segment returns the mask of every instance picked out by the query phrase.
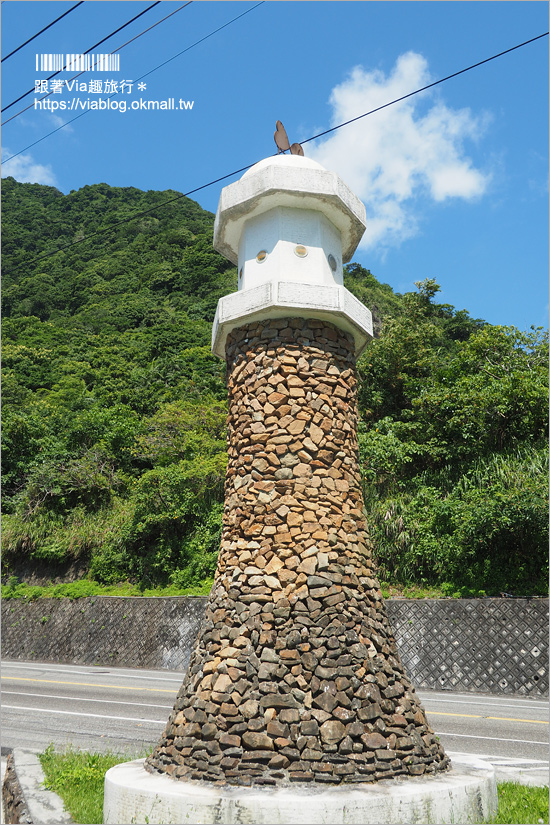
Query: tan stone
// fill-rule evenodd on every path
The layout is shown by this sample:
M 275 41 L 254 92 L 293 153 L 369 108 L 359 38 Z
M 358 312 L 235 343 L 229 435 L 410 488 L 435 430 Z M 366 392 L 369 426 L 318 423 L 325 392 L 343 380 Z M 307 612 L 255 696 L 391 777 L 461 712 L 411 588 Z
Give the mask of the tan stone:
M 303 441 L 303 447 L 311 453 L 315 454 L 318 450 L 318 446 L 310 437 L 306 437 Z
M 310 440 L 316 444 L 320 444 L 325 438 L 325 431 L 316 425 L 312 423 L 310 426 L 309 434 Z
M 342 479 L 335 479 L 335 484 L 336 490 L 340 491 L 341 492 L 345 492 L 349 491 L 349 484 L 346 480 Z
M 290 387 L 303 387 L 305 382 L 296 375 L 290 374 L 287 379 L 287 385 Z
M 292 570 L 286 569 L 288 568 L 284 568 L 279 570 L 277 574 L 280 581 L 284 584 L 295 580 L 297 574 Z
M 236 657 L 240 651 L 238 649 L 231 646 L 228 646 L 219 651 L 219 657 L 222 659 L 227 659 L 231 657 Z
M 278 407 L 286 399 L 286 395 L 279 392 L 275 391 L 268 396 L 268 400 L 273 407 Z
M 225 693 L 227 687 L 232 684 L 232 680 L 228 674 L 219 674 L 213 687 L 213 690 L 218 693 Z
M 283 567 L 284 563 L 281 559 L 276 556 L 273 556 L 264 569 L 264 572 L 269 575 L 278 571 Z
M 297 568 L 297 573 L 303 573 L 307 575 L 311 575 L 315 572 L 317 565 L 317 561 L 315 557 L 311 556 L 310 558 L 306 558 Z
M 307 585 L 303 584 L 293 592 L 293 598 L 298 599 L 308 598 L 307 597 L 309 593 Z
M 294 476 L 301 477 L 305 477 L 311 475 L 311 469 L 309 465 L 303 463 L 299 463 L 293 468 L 293 472 Z
M 267 432 L 264 433 L 252 434 L 250 439 L 253 444 L 262 443 L 266 443 L 269 439 L 271 435 Z
M 207 674 L 216 672 L 218 667 L 221 662 L 221 657 L 217 657 L 213 660 L 205 663 L 203 667 L 203 673 Z
M 292 434 L 296 435 L 300 433 L 305 429 L 306 421 L 302 419 L 294 419 L 287 427 L 287 431 Z
M 318 526 L 318 524 L 315 520 L 315 522 L 305 522 L 302 526 L 302 531 L 305 533 L 313 533 L 317 530 Z

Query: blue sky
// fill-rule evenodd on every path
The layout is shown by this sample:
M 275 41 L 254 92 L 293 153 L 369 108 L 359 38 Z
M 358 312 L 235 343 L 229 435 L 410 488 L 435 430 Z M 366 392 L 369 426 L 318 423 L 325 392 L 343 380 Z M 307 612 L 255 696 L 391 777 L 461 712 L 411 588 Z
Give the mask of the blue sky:
M 319 0 L 279 2 L 197 0 L 120 51 L 120 71 L 88 72 L 77 81 L 103 80 L 135 81 L 113 98 L 119 109 L 93 110 L 30 148 L 25 148 L 76 115 L 76 111 L 34 109 L 35 93 L 3 112 L 2 122 L 30 104 L 34 106 L 3 126 L 2 159 L 24 151 L 2 165 L 2 176 L 54 185 L 65 193 L 91 183 L 186 192 L 274 153 L 275 120 L 282 120 L 292 141 L 302 141 L 328 128 L 547 31 L 548 2 L 524 0 L 490 1 Z M 494 323 L 527 327 L 548 324 L 548 41 L 547 37 L 303 146 L 306 154 L 337 172 L 366 203 L 368 225 L 366 235 L 354 258 L 399 292 L 414 290 L 414 281 L 434 277 L 442 287 L 439 299 Z M 36 54 L 82 53 L 151 3 L 89 0 L 2 64 L 2 107 L 51 73 L 36 69 Z M 63 1 L 8 0 L 1 5 L 3 56 L 75 4 Z M 162 2 L 93 52 L 109 53 L 182 5 L 183 1 Z M 47 100 L 80 106 L 107 99 L 107 94 L 87 91 L 54 93 Z M 130 102 L 171 100 L 193 101 L 192 109 L 131 110 Z M 206 209 L 215 212 L 221 187 L 234 177 L 192 195 Z M 245 15 L 142 79 L 147 88 L 138 91 L 137 79 L 247 10 Z M 63 72 L 56 79 L 70 79 L 76 72 Z

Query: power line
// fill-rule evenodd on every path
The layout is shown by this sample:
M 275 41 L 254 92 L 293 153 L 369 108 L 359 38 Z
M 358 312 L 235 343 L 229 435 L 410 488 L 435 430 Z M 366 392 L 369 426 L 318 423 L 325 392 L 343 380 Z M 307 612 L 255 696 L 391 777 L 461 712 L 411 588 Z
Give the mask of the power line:
M 419 93 L 433 87 L 502 56 L 544 37 L 548 36 L 549 32 L 542 34 L 481 61 L 438 80 L 381 106 L 353 118 L 335 127 L 328 129 L 300 142 L 306 143 L 323 136 L 381 110 L 389 106 L 402 101 Z
M 116 49 L 110 52 L 111 55 L 121 51 L 125 47 L 139 38 L 193 2 L 193 0 L 186 0 L 188 1 L 145 30 L 141 32 Z M 0 124 L 3 126 L 22 114 L 35 106 L 34 102 L 5 120 Z M 81 72 L 68 79 L 67 83 L 76 79 L 86 72 L 87 70 Z M 54 94 L 53 92 L 49 92 L 36 100 L 41 101 Z M 63 124 L 61 128 L 68 124 Z
M 160 0 L 156 0 L 155 2 L 121 26 L 99 41 L 84 52 L 82 54 L 87 54 L 109 39 L 123 29 L 156 6 L 160 4 Z M 34 92 L 34 88 L 32 88 L 21 95 L 15 100 L 0 110 L 1 112 L 5 111 L 28 95 Z M 55 72 L 46 79 L 49 80 L 61 73 L 62 70 Z
M 227 27 L 266 2 L 266 0 L 261 0 L 255 5 L 248 9 L 203 37 L 196 41 L 191 45 L 139 77 L 138 81 L 144 78 L 166 65 L 170 62 L 206 40 L 215 34 Z
M 28 262 L 28 265 L 51 256 L 82 242 L 110 231 L 120 225 L 136 219 L 166 206 L 181 199 L 222 181 L 226 179 L 249 169 L 255 164 L 253 163 L 225 175 L 177 196 L 146 210 L 141 211 L 129 217 L 120 220 L 103 229 L 98 230 L 78 240 L 73 241 L 63 246 L 52 252 L 44 254 L 35 258 Z
M 241 18 L 261 5 L 266 1 L 261 0 L 256 5 L 248 9 L 187 47 L 183 50 L 139 77 L 132 82 L 136 83 L 164 66 L 168 63 L 190 50 Z M 4 164 L 36 145 L 78 119 L 92 111 L 88 109 L 73 118 L 17 152 L 9 157 L 3 160 Z M 118 93 L 114 92 L 107 97 L 108 100 Z M 9 121 L 5 121 L 1 124 L 3 125 Z
M 83 4 L 84 0 L 81 0 L 53 21 L 38 32 L 15 49 L 7 55 L 1 59 L 2 63 L 36 38 L 54 25 L 77 8 L 79 6 Z
M 213 185 L 248 170 L 259 161 L 257 161 L 179 195 L 155 206 L 118 221 L 103 229 L 98 230 L 78 240 L 73 241 L 51 252 L 36 257 L 25 264 L 29 265 L 52 256 L 73 246 L 108 232 L 120 225 L 136 219 Z M 542 38 L 548 36 L 549 32 L 542 34 L 454 73 L 394 100 L 311 137 L 300 142 L 304 144 L 330 133 L 401 101 L 482 65 Z

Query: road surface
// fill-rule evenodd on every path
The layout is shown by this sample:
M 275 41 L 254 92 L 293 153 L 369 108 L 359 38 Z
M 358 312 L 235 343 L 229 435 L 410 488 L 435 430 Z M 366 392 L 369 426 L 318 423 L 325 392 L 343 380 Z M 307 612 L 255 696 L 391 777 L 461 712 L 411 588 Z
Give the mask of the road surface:
M 176 672 L 3 661 L 1 677 L 2 691 L 2 746 L 26 748 L 40 752 L 51 742 L 60 747 L 70 745 L 87 750 L 112 750 L 125 753 L 130 757 L 143 755 L 156 744 L 167 720 L 182 679 L 182 674 Z M 498 765 L 523 766 L 526 772 L 548 770 L 548 701 L 515 696 L 441 692 L 420 690 L 419 695 L 426 709 L 429 721 L 448 753 L 468 753 L 483 756 Z

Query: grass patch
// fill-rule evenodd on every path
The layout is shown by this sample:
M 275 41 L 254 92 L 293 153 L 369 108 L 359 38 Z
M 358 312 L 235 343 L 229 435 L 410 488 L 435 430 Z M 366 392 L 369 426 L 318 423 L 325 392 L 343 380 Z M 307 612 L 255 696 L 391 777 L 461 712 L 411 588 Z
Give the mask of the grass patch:
M 109 752 L 103 753 L 90 753 L 77 750 L 71 747 L 61 752 L 56 752 L 51 743 L 39 757 L 46 777 L 44 784 L 46 788 L 55 791 L 62 799 L 66 808 L 76 823 L 86 824 L 103 822 L 103 809 L 104 777 L 107 770 L 117 764 L 146 756 L 145 752 L 133 755 Z M 498 784 L 499 811 L 496 817 L 485 821 L 485 825 L 538 825 L 549 822 L 549 804 L 548 787 L 525 786 L 515 782 L 503 782 Z
M 105 585 L 86 579 L 71 582 L 41 586 L 35 586 L 20 582 L 14 577 L 1 587 L 1 595 L 4 600 L 17 599 L 33 601 L 39 598 L 59 599 L 66 598 L 73 600 L 80 598 L 95 596 L 144 597 L 195 596 L 208 596 L 214 579 L 205 580 L 198 585 L 186 587 L 179 587 L 172 585 L 166 587 L 148 588 L 143 588 L 125 581 L 115 585 Z
M 65 808 L 76 823 L 103 823 L 104 776 L 108 769 L 119 763 L 145 757 L 145 753 L 131 756 L 113 752 L 91 753 L 77 750 L 71 747 L 62 752 L 56 752 L 52 743 L 39 757 L 45 776 L 44 787 L 57 793 L 63 801 Z
M 516 782 L 503 782 L 498 784 L 498 797 L 499 805 L 497 817 L 487 820 L 488 825 L 492 825 L 498 823 L 514 825 L 527 825 L 545 823 L 549 823 L 549 787 L 526 786 Z
M 380 587 L 384 599 L 394 598 L 395 599 L 442 599 L 447 598 L 447 594 L 439 587 L 435 586 L 426 586 L 414 584 L 406 584 L 395 581 L 391 582 L 385 581 L 380 581 Z
M 55 599 L 68 598 L 72 600 L 80 598 L 96 596 L 145 597 L 194 596 L 208 596 L 214 579 L 207 579 L 196 585 L 184 587 L 173 585 L 164 587 L 144 588 L 128 582 L 106 585 L 87 579 L 81 579 L 77 581 L 39 586 L 19 582 L 17 577 L 13 577 L 0 587 L 2 599 L 17 599 L 32 601 L 41 598 Z M 407 585 L 380 581 L 383 598 L 420 599 L 440 599 L 449 597 L 441 588 L 417 585 Z M 457 599 L 461 595 L 456 593 Z

